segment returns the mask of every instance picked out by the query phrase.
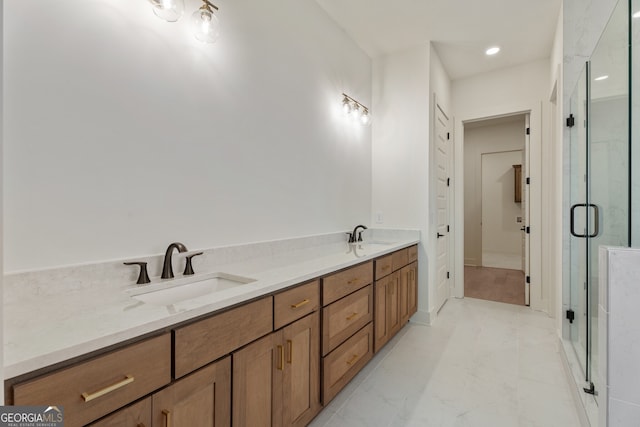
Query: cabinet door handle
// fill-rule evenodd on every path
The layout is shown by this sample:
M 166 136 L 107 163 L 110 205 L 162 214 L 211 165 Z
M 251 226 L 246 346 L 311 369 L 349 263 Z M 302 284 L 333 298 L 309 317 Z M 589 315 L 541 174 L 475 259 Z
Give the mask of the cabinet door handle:
M 134 377 L 128 374 L 124 379 L 116 383 L 102 389 L 93 393 L 87 393 L 85 392 L 81 394 L 85 402 L 88 402 L 105 395 L 116 390 L 121 388 L 133 382 L 134 382 Z
M 165 423 L 165 427 L 171 427 L 171 413 L 170 411 L 165 409 L 166 410 L 162 410 L 162 413 L 164 417 Z
M 353 312 L 352 314 L 346 317 L 346 320 L 350 321 L 351 320 L 357 316 L 358 314 L 357 312 Z
M 287 363 L 292 364 L 293 350 L 292 340 L 287 340 L 288 352 L 288 354 Z
M 345 362 L 349 365 L 353 365 L 358 359 L 360 357 L 356 354 L 354 354 L 350 360 L 349 360 Z
M 278 365 L 277 369 L 282 371 L 284 368 L 284 350 L 282 345 L 279 345 L 277 346 L 279 354 L 278 357 Z
M 310 301 L 309 299 L 305 299 L 296 304 L 292 304 L 291 307 L 292 309 L 296 309 L 309 303 Z

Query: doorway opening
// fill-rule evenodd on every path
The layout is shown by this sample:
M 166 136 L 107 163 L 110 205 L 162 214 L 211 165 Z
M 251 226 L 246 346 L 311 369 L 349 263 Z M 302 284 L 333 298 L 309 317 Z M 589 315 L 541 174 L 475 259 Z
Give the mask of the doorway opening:
M 527 306 L 529 302 L 526 279 L 528 268 L 528 192 L 526 182 L 528 167 L 528 114 L 518 114 L 502 117 L 464 123 L 464 296 Z

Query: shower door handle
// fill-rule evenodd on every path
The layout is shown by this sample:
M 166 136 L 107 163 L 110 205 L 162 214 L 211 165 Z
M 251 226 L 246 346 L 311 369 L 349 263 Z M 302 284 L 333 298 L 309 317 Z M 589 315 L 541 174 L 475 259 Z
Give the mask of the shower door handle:
M 599 213 L 599 208 L 597 205 L 593 204 L 589 204 L 588 206 L 594 209 L 594 230 L 593 234 L 589 234 L 589 236 L 587 237 L 593 238 L 597 237 L 599 233 L 600 224 Z
M 576 208 L 581 207 L 587 207 L 588 205 L 584 203 L 580 203 L 582 204 L 575 204 L 571 207 L 570 212 L 570 232 L 574 237 L 581 238 L 588 238 L 587 234 L 579 234 L 575 232 L 575 212 Z
M 583 203 L 579 204 L 575 204 L 571 207 L 570 212 L 570 232 L 574 237 L 583 238 L 594 238 L 598 236 L 600 231 L 600 220 L 599 207 L 594 204 L 590 204 Z M 589 235 L 588 231 L 584 234 L 580 234 L 576 233 L 575 228 L 575 210 L 579 207 L 590 208 L 594 208 L 594 232 Z

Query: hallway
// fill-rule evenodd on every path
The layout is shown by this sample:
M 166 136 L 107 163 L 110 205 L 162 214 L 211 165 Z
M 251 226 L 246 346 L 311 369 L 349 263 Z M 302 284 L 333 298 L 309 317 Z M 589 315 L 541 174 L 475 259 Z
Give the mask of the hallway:
M 524 307 L 469 298 L 457 299 L 451 298 L 444 306 L 434 326 L 410 325 L 402 330 L 325 409 L 310 426 L 316 427 L 383 426 L 470 426 L 474 427 L 555 426 L 580 426 L 558 349 L 558 340 L 554 332 L 553 319 Z

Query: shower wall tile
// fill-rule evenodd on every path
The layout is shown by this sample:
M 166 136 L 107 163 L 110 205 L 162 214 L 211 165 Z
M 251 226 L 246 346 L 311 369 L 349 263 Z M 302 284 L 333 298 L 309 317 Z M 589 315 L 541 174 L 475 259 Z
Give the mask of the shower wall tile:
M 632 403 L 610 398 L 609 406 L 610 404 L 609 419 L 609 426 L 638 426 L 638 420 L 640 420 L 640 405 L 636 405 Z
M 599 315 L 608 321 L 599 323 L 599 341 L 606 343 L 606 349 L 601 345 L 598 352 L 602 356 L 600 375 L 602 381 L 608 381 L 605 400 L 601 406 L 607 414 L 608 426 L 635 425 L 640 417 L 640 357 L 640 311 L 638 307 L 640 303 L 640 249 L 628 248 L 602 248 L 600 261 L 607 266 L 600 269 L 600 280 L 607 292 L 603 302 L 608 301 L 608 314 L 601 303 Z

